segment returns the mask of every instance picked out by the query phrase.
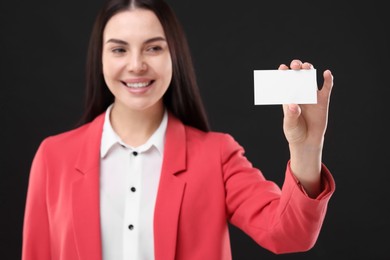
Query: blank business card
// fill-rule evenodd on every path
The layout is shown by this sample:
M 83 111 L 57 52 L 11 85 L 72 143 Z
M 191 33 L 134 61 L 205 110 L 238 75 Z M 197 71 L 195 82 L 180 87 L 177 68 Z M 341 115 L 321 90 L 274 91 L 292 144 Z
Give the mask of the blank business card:
M 255 105 L 289 104 L 313 104 L 317 103 L 317 90 L 316 69 L 311 69 L 309 70 L 254 70 L 254 91 Z

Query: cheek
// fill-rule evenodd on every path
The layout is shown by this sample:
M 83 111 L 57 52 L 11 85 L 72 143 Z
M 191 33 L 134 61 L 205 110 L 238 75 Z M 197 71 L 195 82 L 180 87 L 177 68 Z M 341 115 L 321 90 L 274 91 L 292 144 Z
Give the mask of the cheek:
M 115 63 L 111 60 L 103 57 L 102 62 L 102 71 L 104 80 L 107 86 L 113 94 L 115 83 L 116 74 L 117 69 L 115 67 Z
M 170 57 L 170 56 L 164 60 L 160 65 L 161 70 L 160 70 L 163 74 L 166 79 L 166 80 L 170 81 L 171 80 L 173 71 L 172 66 L 172 61 Z
M 103 54 L 102 61 L 102 71 L 105 78 L 110 74 L 109 72 L 111 68 L 111 64 L 110 66 L 109 61 Z
M 102 70 L 104 77 L 109 78 L 107 77 L 114 76 L 119 72 L 121 67 L 122 67 L 121 61 L 117 59 L 113 59 L 108 57 L 105 57 L 103 54 L 102 61 Z

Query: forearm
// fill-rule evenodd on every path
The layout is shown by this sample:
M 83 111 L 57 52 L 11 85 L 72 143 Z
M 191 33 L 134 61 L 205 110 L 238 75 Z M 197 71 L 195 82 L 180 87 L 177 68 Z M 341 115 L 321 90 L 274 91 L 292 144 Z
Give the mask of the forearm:
M 322 152 L 322 146 L 294 146 L 290 145 L 290 166 L 293 173 L 305 190 L 308 195 L 312 198 L 317 197 L 321 192 L 321 174 Z

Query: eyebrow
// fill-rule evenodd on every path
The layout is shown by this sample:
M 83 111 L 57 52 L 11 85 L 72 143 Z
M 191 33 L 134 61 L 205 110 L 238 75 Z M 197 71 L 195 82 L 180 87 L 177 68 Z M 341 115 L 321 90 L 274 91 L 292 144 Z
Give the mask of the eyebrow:
M 112 38 L 114 39 L 110 39 L 105 42 L 108 43 L 114 43 L 124 45 L 129 45 L 129 43 L 123 40 L 117 39 Z M 144 40 L 144 44 L 146 44 L 157 41 L 165 41 L 167 40 L 163 37 L 155 37 L 148 39 L 145 41 Z

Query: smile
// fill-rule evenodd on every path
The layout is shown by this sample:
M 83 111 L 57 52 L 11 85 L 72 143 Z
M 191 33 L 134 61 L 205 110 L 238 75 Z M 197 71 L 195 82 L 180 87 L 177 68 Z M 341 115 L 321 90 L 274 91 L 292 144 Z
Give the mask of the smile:
M 122 82 L 126 87 L 131 88 L 144 88 L 149 86 L 155 81 L 151 80 L 153 81 L 143 82 L 138 82 L 130 83 Z

